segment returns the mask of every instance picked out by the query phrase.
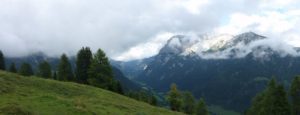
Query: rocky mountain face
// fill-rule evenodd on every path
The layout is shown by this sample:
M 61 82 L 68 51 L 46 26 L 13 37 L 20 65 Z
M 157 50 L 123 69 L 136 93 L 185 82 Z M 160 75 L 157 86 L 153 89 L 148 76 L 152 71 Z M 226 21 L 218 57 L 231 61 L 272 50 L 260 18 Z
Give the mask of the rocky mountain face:
M 145 60 L 139 60 L 139 63 L 143 63 L 143 66 L 136 66 L 123 62 L 123 64 L 131 65 L 132 68 L 140 68 L 138 74 L 133 78 L 138 81 L 146 84 L 153 88 L 159 92 L 167 92 L 171 83 L 176 83 L 181 90 L 191 91 L 197 98 L 204 97 L 210 105 L 221 105 L 223 108 L 230 109 L 242 112 L 249 106 L 252 98 L 265 87 L 269 79 L 274 77 L 283 84 L 288 84 L 294 76 L 300 74 L 300 57 L 298 57 L 299 51 L 295 48 L 291 46 L 285 46 L 281 49 L 269 43 L 268 38 L 251 32 L 247 32 L 236 36 L 224 35 L 218 36 L 214 39 L 201 36 L 197 39 L 181 35 L 172 37 L 160 51 L 158 54 Z M 130 70 L 131 69 L 128 65 L 126 69 Z M 128 72 L 122 71 L 126 74 Z

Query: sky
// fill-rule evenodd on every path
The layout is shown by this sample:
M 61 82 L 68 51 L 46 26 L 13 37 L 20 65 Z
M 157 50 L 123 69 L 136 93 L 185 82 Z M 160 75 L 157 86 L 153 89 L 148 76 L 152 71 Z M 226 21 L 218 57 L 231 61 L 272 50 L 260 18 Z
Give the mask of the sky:
M 300 2 L 297 0 L 200 0 L 25 0 L 0 0 L 0 50 L 8 57 L 12 57 L 25 56 L 33 53 L 42 52 L 50 56 L 58 56 L 65 52 L 70 56 L 75 55 L 82 46 L 89 46 L 94 52 L 99 48 L 103 49 L 111 59 L 125 60 L 139 59 L 155 55 L 172 35 L 196 33 L 197 34 L 227 34 L 236 35 L 245 32 L 252 31 L 262 35 L 288 43 L 295 46 L 300 46 Z

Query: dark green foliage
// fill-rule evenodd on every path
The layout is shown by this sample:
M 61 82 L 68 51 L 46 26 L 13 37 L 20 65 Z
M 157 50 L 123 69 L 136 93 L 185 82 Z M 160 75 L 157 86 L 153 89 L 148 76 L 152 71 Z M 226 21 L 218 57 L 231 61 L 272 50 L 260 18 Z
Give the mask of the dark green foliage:
M 57 72 L 55 70 L 53 73 L 53 79 L 55 80 L 59 79 L 57 77 Z
M 113 85 L 113 76 L 112 69 L 109 63 L 108 59 L 105 54 L 100 48 L 94 56 L 90 67 L 88 73 L 88 84 L 98 87 L 106 89 L 112 89 Z
M 201 98 L 197 104 L 196 109 L 196 115 L 209 115 L 209 113 L 205 102 L 203 98 Z
M 182 106 L 182 97 L 179 90 L 177 90 L 177 88 L 176 84 L 173 83 L 170 88 L 170 92 L 169 90 L 167 97 L 167 101 L 169 102 L 171 110 L 176 111 L 180 111 L 180 110 Z
M 288 102 L 287 95 L 284 89 L 283 85 L 277 85 L 275 80 L 273 79 L 269 82 L 268 86 L 265 91 L 264 91 L 260 94 L 257 95 L 254 99 L 250 108 L 246 113 L 248 115 L 291 115 L 290 106 Z
M 74 81 L 75 79 L 73 75 L 72 68 L 68 58 L 64 53 L 61 57 L 60 61 L 58 66 L 57 79 L 61 81 Z
M 119 81 L 114 80 L 112 86 L 111 90 L 110 88 L 109 90 L 113 91 L 120 94 L 124 94 L 122 87 Z
M 88 83 L 87 78 L 88 80 L 88 70 L 90 66 L 92 59 L 92 53 L 89 47 L 83 47 L 77 54 L 76 64 L 75 75 L 76 73 L 77 82 L 86 84 Z
M 23 63 L 20 67 L 19 72 L 20 75 L 26 76 L 30 76 L 34 74 L 32 69 L 31 65 L 27 63 Z
M 292 82 L 290 89 L 290 94 L 292 101 L 292 114 L 295 115 L 300 115 L 300 76 L 296 76 Z
M 16 73 L 17 73 L 17 69 L 16 68 L 15 63 L 11 63 L 11 64 L 9 68 L 9 72 Z
M 0 51 L 0 70 L 5 70 L 5 61 L 4 56 L 1 50 Z
M 189 92 L 184 92 L 182 93 L 183 99 L 183 112 L 187 113 L 188 114 L 194 114 L 195 112 L 195 100 L 193 95 Z
M 39 62 L 37 75 L 44 78 L 51 78 L 52 77 L 51 74 L 51 68 L 50 64 L 46 61 L 44 61 L 40 63 Z
M 157 99 L 153 94 L 150 99 L 150 104 L 156 106 L 157 106 Z

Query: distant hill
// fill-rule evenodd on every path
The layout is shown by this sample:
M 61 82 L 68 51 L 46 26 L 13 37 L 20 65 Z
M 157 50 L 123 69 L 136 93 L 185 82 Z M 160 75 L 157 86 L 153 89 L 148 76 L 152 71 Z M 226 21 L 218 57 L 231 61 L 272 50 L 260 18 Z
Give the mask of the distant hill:
M 24 114 L 29 115 L 33 114 L 42 115 L 59 115 L 66 114 L 73 115 L 86 114 L 84 115 L 93 114 L 102 115 L 106 114 L 123 115 L 127 114 L 138 115 L 156 115 L 160 114 L 171 115 L 182 114 L 180 113 L 173 112 L 166 109 L 155 107 L 145 103 L 137 101 L 115 93 L 102 89 L 80 84 L 68 82 L 62 82 L 53 80 L 49 80 L 35 77 L 25 77 L 10 73 L 6 72 L 0 71 L 0 114 Z

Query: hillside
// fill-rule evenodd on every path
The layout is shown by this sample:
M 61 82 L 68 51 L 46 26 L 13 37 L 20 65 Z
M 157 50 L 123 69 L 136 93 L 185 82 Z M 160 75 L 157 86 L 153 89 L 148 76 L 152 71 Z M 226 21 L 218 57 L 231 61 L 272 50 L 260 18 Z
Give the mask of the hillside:
M 0 114 L 43 114 L 41 115 L 69 114 L 73 115 L 80 114 L 120 114 L 118 115 L 131 114 L 145 115 L 168 114 L 173 115 L 182 113 L 175 113 L 166 109 L 155 107 L 142 102 L 136 101 L 121 95 L 97 88 L 94 87 L 67 82 L 63 82 L 52 80 L 47 80 L 35 77 L 25 77 L 10 73 L 0 71 Z

